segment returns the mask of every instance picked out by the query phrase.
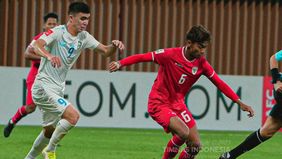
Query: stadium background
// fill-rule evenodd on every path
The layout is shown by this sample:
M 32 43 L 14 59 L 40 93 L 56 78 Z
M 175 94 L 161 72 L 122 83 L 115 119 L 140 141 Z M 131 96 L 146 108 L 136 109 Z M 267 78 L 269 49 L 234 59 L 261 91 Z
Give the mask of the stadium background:
M 91 33 L 102 43 L 108 43 L 113 39 L 119 39 L 123 41 L 127 48 L 124 54 L 119 54 L 111 59 L 117 59 L 137 53 L 141 53 L 162 48 L 181 46 L 184 42 L 184 34 L 192 25 L 203 24 L 210 30 L 213 36 L 212 44 L 208 49 L 207 58 L 218 73 L 222 75 L 228 75 L 265 76 L 269 74 L 269 59 L 270 55 L 281 49 L 282 14 L 281 1 L 277 0 L 266 1 L 262 0 L 85 0 L 91 7 L 91 20 L 87 29 Z M 77 158 L 72 150 L 84 152 L 79 158 L 101 158 L 105 159 L 116 158 L 132 159 L 137 158 L 160 158 L 163 147 L 170 136 L 164 136 L 161 130 L 150 130 L 100 129 L 94 129 L 76 128 L 72 136 L 64 142 L 58 152 L 61 158 Z M 0 66 L 16 67 L 27 67 L 31 64 L 23 58 L 23 51 L 34 35 L 42 31 L 43 15 L 53 10 L 59 14 L 59 23 L 64 24 L 67 20 L 67 7 L 74 0 L 0 0 L 0 28 L 1 32 L 0 45 Z M 201 136 L 206 149 L 200 154 L 199 158 L 215 158 L 223 151 L 233 147 L 246 137 L 249 132 L 229 132 L 201 131 Z M 11 139 L 1 141 L 0 146 L 3 151 L 0 152 L 0 158 L 23 158 L 31 145 L 35 136 L 40 131 L 40 127 L 32 127 L 18 126 Z M 106 59 L 96 54 L 87 53 L 81 55 L 73 69 L 86 70 L 105 70 L 110 59 Z M 271 147 L 276 147 L 281 144 L 274 139 L 252 153 L 247 154 L 245 158 L 266 158 L 262 156 L 271 156 L 270 159 L 278 159 L 281 154 Z M 156 72 L 158 66 L 149 62 L 129 67 L 123 71 Z M 84 143 L 84 149 L 74 149 L 66 147 L 73 143 L 77 137 L 81 137 L 79 142 L 88 140 L 87 136 L 91 136 L 91 144 Z M 111 145 L 112 141 L 116 142 L 120 140 L 126 143 L 126 147 Z M 147 140 L 149 135 L 154 145 L 139 142 Z M 2 95 L 0 108 L 3 114 L 4 101 Z M 14 151 L 19 147 L 10 145 L 22 145 L 22 151 Z M 109 137 L 108 147 L 101 146 Z M 140 140 L 130 140 L 132 136 L 138 136 Z M 21 94 L 15 91 L 9 94 Z M 23 139 L 21 133 L 27 136 Z M 161 135 L 165 138 L 157 138 Z M 11 109 L 16 110 L 14 105 Z
M 171 0 L 85 0 L 91 7 L 91 19 L 87 30 L 103 43 L 108 43 L 113 39 L 119 39 L 123 41 L 127 48 L 125 54 L 121 55 L 122 57 L 137 53 L 141 53 L 162 48 L 181 46 L 184 42 L 184 36 L 186 32 L 192 25 L 199 24 L 205 25 L 211 32 L 213 36 L 212 44 L 209 48 L 207 57 L 211 64 L 219 74 L 246 75 L 268 75 L 269 56 L 281 48 L 282 34 L 282 2 L 278 0 Z M 67 9 L 72 0 L 0 0 L 0 28 L 1 32 L 0 45 L 0 66 L 15 66 L 26 67 L 30 63 L 23 58 L 23 52 L 27 44 L 31 41 L 32 37 L 42 31 L 43 15 L 48 12 L 53 11 L 57 12 L 60 18 L 59 23 L 64 24 L 67 20 Z M 83 54 L 73 68 L 82 69 L 106 70 L 106 66 L 107 60 L 96 54 Z M 156 65 L 152 64 L 140 64 L 128 68 L 127 70 L 153 72 L 157 70 Z

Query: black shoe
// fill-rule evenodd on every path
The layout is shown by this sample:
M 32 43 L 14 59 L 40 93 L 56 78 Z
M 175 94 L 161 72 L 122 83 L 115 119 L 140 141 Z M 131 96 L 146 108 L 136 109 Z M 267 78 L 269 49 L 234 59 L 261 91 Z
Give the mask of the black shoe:
M 230 156 L 231 155 L 227 152 L 223 153 L 219 158 L 220 159 L 231 159 Z
M 6 126 L 5 125 L 4 132 L 4 137 L 6 137 L 6 138 L 10 136 L 10 134 L 12 131 L 15 125 L 11 120 L 11 118 Z

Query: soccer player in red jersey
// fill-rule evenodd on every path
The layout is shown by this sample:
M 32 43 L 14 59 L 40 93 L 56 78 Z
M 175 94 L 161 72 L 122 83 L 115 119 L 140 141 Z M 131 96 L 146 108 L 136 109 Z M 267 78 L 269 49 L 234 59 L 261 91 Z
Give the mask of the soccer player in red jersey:
M 34 53 L 32 45 L 43 33 L 40 33 L 34 37 L 32 41 L 25 51 L 25 58 L 29 60 L 31 60 L 31 67 L 27 77 L 26 83 L 27 89 L 26 104 L 20 107 L 10 120 L 4 129 L 4 136 L 8 138 L 10 134 L 17 123 L 19 121 L 25 116 L 35 111 L 36 107 L 35 103 L 33 101 L 31 93 L 31 89 L 35 79 L 36 75 L 37 75 L 41 57 L 37 55 Z M 44 31 L 46 31 L 55 27 L 58 23 L 58 15 L 55 13 L 49 13 L 44 16 Z
M 237 103 L 243 111 L 248 111 L 251 118 L 254 114 L 253 108 L 243 103 L 231 88 L 222 80 L 221 80 L 212 67 L 208 62 L 205 57 L 206 48 L 210 42 L 211 39 L 209 31 L 204 27 L 200 25 L 196 25 L 190 29 L 186 36 L 186 46 L 175 48 L 162 49 L 155 51 L 142 54 L 137 54 L 109 64 L 109 71 L 113 72 L 118 70 L 122 67 L 141 62 L 148 62 L 152 61 L 160 65 L 159 66 L 158 74 L 150 92 L 148 102 L 148 111 L 151 117 L 164 128 L 167 133 L 171 132 L 173 136 L 171 140 L 168 143 L 163 155 L 163 159 L 169 159 L 173 158 L 177 155 L 180 146 L 186 143 L 186 147 L 180 154 L 179 159 L 193 159 L 197 155 L 201 148 L 199 135 L 195 121 L 193 118 L 184 101 L 185 96 L 194 83 L 199 79 L 201 75 L 205 75 L 214 85 L 233 101 Z

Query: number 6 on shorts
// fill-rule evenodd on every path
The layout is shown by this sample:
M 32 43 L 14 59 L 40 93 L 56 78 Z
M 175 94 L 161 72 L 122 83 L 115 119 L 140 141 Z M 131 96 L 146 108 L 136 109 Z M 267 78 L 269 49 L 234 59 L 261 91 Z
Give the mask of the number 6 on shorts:
M 191 119 L 189 115 L 187 114 L 186 110 L 182 112 L 181 111 L 181 115 L 186 123 L 189 123 L 187 122 L 191 121 Z

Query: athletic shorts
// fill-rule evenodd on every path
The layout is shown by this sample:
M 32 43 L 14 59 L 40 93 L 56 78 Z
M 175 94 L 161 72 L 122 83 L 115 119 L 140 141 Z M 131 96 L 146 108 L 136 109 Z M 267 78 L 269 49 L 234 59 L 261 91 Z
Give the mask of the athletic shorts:
M 282 93 L 281 93 L 274 91 L 274 95 L 276 102 L 276 103 L 273 107 L 269 115 L 273 117 L 273 118 L 280 119 L 282 122 Z
M 43 121 L 42 125 L 43 127 L 51 125 L 56 126 L 57 123 L 61 118 L 67 106 L 70 105 L 70 102 L 63 98 L 63 93 L 62 89 L 59 89 L 46 84 L 44 81 L 44 85 L 40 80 L 36 80 L 32 88 L 32 97 L 34 102 L 38 107 L 41 111 L 43 115 Z
M 196 123 L 191 113 L 187 108 L 185 104 L 181 104 L 179 103 L 176 105 L 167 104 L 161 103 L 156 103 L 152 101 L 149 101 L 148 108 L 148 112 L 151 117 L 160 125 L 161 125 L 166 133 L 170 133 L 170 131 L 168 128 L 170 122 L 170 118 L 176 116 L 177 116 L 190 128 L 194 127 Z M 173 108 L 176 107 L 177 107 L 177 109 Z

